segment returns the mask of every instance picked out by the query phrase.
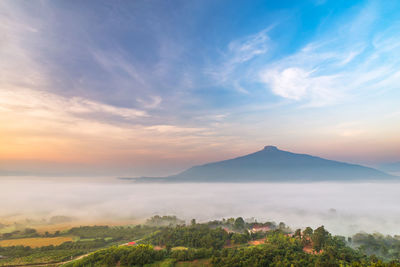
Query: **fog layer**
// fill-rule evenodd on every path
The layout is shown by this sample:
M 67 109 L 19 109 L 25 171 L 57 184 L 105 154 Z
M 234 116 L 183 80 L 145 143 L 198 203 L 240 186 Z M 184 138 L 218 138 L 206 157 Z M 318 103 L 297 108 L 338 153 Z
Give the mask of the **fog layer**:
M 89 180 L 66 178 L 43 179 L 31 178 L 1 177 L 0 182 L 0 221 L 9 221 L 16 218 L 47 219 L 53 216 L 69 216 L 81 220 L 112 220 L 143 219 L 156 214 L 165 215 L 176 215 L 184 219 L 195 218 L 199 221 L 241 216 L 247 218 L 253 217 L 258 220 L 282 221 L 293 227 L 300 227 L 325 225 L 327 229 L 336 234 L 349 235 L 359 231 L 373 232 L 377 231 L 386 234 L 400 234 L 400 193 L 399 195 L 400 183 L 305 183 L 217 184 L 140 184 L 114 179 Z

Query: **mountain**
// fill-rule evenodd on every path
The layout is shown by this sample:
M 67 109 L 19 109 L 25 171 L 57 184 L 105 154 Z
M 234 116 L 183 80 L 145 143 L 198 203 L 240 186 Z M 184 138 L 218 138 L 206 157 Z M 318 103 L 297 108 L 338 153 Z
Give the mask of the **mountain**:
M 392 163 L 388 163 L 382 164 L 377 168 L 380 170 L 391 173 L 400 173 L 400 162 L 394 162 Z
M 192 167 L 185 171 L 176 175 L 165 177 L 146 177 L 136 178 L 135 181 L 146 182 L 248 182 L 309 181 L 336 181 L 373 180 L 392 179 L 396 177 L 375 169 L 358 165 L 329 160 L 309 155 L 293 153 L 281 150 L 274 146 L 266 146 L 263 150 L 237 158 Z

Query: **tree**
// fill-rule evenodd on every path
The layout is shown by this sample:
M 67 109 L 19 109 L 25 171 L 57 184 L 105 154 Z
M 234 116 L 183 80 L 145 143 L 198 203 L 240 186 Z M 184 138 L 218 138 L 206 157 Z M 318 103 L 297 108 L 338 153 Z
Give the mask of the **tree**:
M 311 237 L 313 234 L 313 229 L 310 227 L 305 227 L 307 228 L 303 231 L 303 235 L 302 242 L 303 246 L 307 246 L 311 245 Z
M 33 235 L 37 233 L 38 232 L 34 229 L 30 228 L 26 228 L 24 231 L 24 234 L 27 235 Z
M 313 233 L 313 229 L 310 227 L 306 227 L 306 228 L 303 232 L 304 236 L 309 237 L 311 237 Z
M 245 243 L 249 240 L 249 236 L 247 233 L 247 235 L 245 234 L 235 233 L 232 235 L 232 239 L 235 244 L 241 244 Z
M 302 235 L 301 234 L 301 229 L 297 229 L 294 234 L 294 237 L 299 237 L 300 239 Z
M 244 229 L 245 225 L 245 223 L 242 217 L 238 217 L 238 219 L 237 217 L 234 223 L 234 227 L 237 229 Z
M 228 218 L 226 221 L 227 224 L 229 224 L 233 225 L 235 221 L 235 219 L 233 218 Z
M 319 226 L 314 232 L 312 236 L 313 246 L 314 249 L 319 252 L 325 245 L 327 240 L 329 236 L 329 232 L 327 232 L 324 228 L 324 226 Z

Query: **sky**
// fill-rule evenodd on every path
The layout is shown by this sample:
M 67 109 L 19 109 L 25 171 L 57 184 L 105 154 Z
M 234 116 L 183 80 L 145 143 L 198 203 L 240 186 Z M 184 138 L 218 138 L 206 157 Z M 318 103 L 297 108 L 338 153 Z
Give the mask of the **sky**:
M 262 1 L 177 1 L 76 1 L 39 1 L 1 0 L 0 5 L 0 170 L 18 173 L 56 175 L 166 175 L 178 172 L 193 165 L 235 157 L 262 149 L 266 145 L 274 145 L 286 150 L 371 166 L 400 160 L 400 3 L 396 1 Z

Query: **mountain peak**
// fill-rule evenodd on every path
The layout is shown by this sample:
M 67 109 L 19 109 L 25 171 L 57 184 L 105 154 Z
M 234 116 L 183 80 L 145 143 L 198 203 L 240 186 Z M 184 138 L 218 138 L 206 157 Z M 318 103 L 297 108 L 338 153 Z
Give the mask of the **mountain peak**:
M 264 149 L 266 151 L 278 151 L 279 150 L 276 146 L 268 145 L 269 146 L 265 146 Z
M 362 181 L 382 179 L 392 179 L 396 177 L 372 168 L 320 158 L 311 155 L 294 153 L 288 151 L 280 150 L 277 146 L 267 145 L 263 150 L 239 157 L 192 167 L 178 174 L 162 178 L 155 177 L 142 180 L 157 182 L 161 181 L 176 182 L 257 182 L 302 181 L 348 181 L 357 180 Z

